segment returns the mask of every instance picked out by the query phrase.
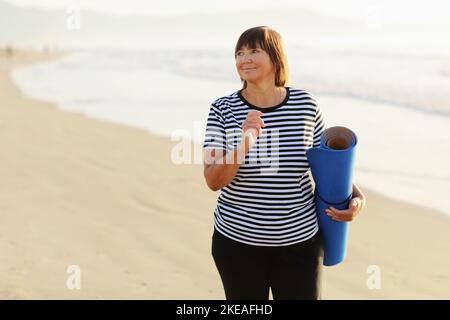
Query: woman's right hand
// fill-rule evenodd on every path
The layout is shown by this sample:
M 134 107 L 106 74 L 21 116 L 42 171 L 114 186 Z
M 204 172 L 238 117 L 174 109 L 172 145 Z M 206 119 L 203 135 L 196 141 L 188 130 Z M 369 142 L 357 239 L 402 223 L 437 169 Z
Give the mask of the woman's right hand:
M 246 119 L 242 126 L 243 137 L 245 138 L 245 144 L 248 150 L 253 146 L 257 138 L 262 135 L 262 130 L 265 126 L 264 120 L 260 117 L 264 114 L 259 111 L 254 110 L 249 112 L 248 113 Z

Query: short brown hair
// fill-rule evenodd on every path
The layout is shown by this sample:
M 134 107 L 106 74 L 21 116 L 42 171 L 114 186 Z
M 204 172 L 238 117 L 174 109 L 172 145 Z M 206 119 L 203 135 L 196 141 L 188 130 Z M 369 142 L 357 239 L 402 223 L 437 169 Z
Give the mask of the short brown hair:
M 259 27 L 254 27 L 247 30 L 242 33 L 237 42 L 235 49 L 235 59 L 237 53 L 241 48 L 246 47 L 253 49 L 259 46 L 270 56 L 271 61 L 275 67 L 275 85 L 278 87 L 287 85 L 289 79 L 287 57 L 285 53 L 283 41 L 281 35 L 276 31 L 266 26 L 257 26 Z M 245 89 L 247 85 L 246 81 L 241 78 L 243 85 L 243 89 Z

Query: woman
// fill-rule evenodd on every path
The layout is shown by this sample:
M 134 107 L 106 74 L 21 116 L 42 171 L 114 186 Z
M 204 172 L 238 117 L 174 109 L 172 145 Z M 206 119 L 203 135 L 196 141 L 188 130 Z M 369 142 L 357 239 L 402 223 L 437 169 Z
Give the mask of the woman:
M 239 37 L 235 50 L 236 67 L 243 84 L 243 89 L 212 102 L 208 117 L 204 148 L 204 174 L 208 187 L 214 191 L 221 190 L 214 214 L 214 230 L 212 242 L 212 254 L 223 284 L 227 299 L 269 299 L 269 288 L 274 299 L 320 299 L 320 285 L 323 254 L 322 243 L 315 210 L 312 182 L 305 153 L 308 148 L 319 146 L 321 135 L 325 128 L 324 120 L 320 109 L 314 97 L 304 90 L 287 87 L 288 67 L 281 36 L 274 30 L 264 26 L 249 29 Z M 364 206 L 365 198 L 358 186 L 353 185 L 353 197 L 347 210 L 328 209 L 328 215 L 337 221 L 351 221 Z

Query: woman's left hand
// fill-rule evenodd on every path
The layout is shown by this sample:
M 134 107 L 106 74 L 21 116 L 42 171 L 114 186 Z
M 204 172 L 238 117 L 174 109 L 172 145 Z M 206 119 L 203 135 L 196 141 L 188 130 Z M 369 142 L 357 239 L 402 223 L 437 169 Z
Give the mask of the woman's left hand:
M 334 220 L 344 222 L 349 222 L 354 220 L 354 219 L 358 214 L 361 210 L 363 205 L 363 201 L 364 200 L 357 196 L 351 199 L 348 209 L 344 210 L 339 210 L 333 207 L 329 207 L 329 208 L 325 210 L 328 216 L 332 218 Z
M 344 210 L 339 210 L 333 207 L 329 207 L 329 208 L 325 210 L 327 215 L 331 217 L 332 219 L 337 221 L 346 222 L 353 221 L 354 219 L 365 206 L 365 201 L 366 197 L 361 190 L 357 185 L 353 184 L 352 200 L 350 200 L 348 209 Z

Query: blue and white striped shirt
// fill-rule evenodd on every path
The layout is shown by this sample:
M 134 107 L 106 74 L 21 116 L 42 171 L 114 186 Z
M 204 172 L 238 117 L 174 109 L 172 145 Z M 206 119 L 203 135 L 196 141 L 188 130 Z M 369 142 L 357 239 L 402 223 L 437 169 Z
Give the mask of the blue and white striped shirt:
M 209 111 L 203 149 L 219 149 L 230 151 L 240 143 L 242 132 L 242 125 L 246 118 L 248 112 L 255 109 L 263 112 L 262 118 L 265 124 L 263 135 L 259 137 L 241 165 L 236 175 L 230 183 L 221 189 L 214 213 L 214 226 L 217 231 L 236 241 L 252 245 L 265 246 L 285 246 L 308 240 L 315 235 L 318 230 L 313 191 L 313 185 L 308 161 L 305 154 L 307 149 L 319 146 L 321 135 L 325 128 L 325 124 L 321 111 L 314 97 L 308 91 L 286 87 L 287 92 L 284 101 L 274 107 L 260 108 L 246 101 L 240 90 L 213 102 Z

